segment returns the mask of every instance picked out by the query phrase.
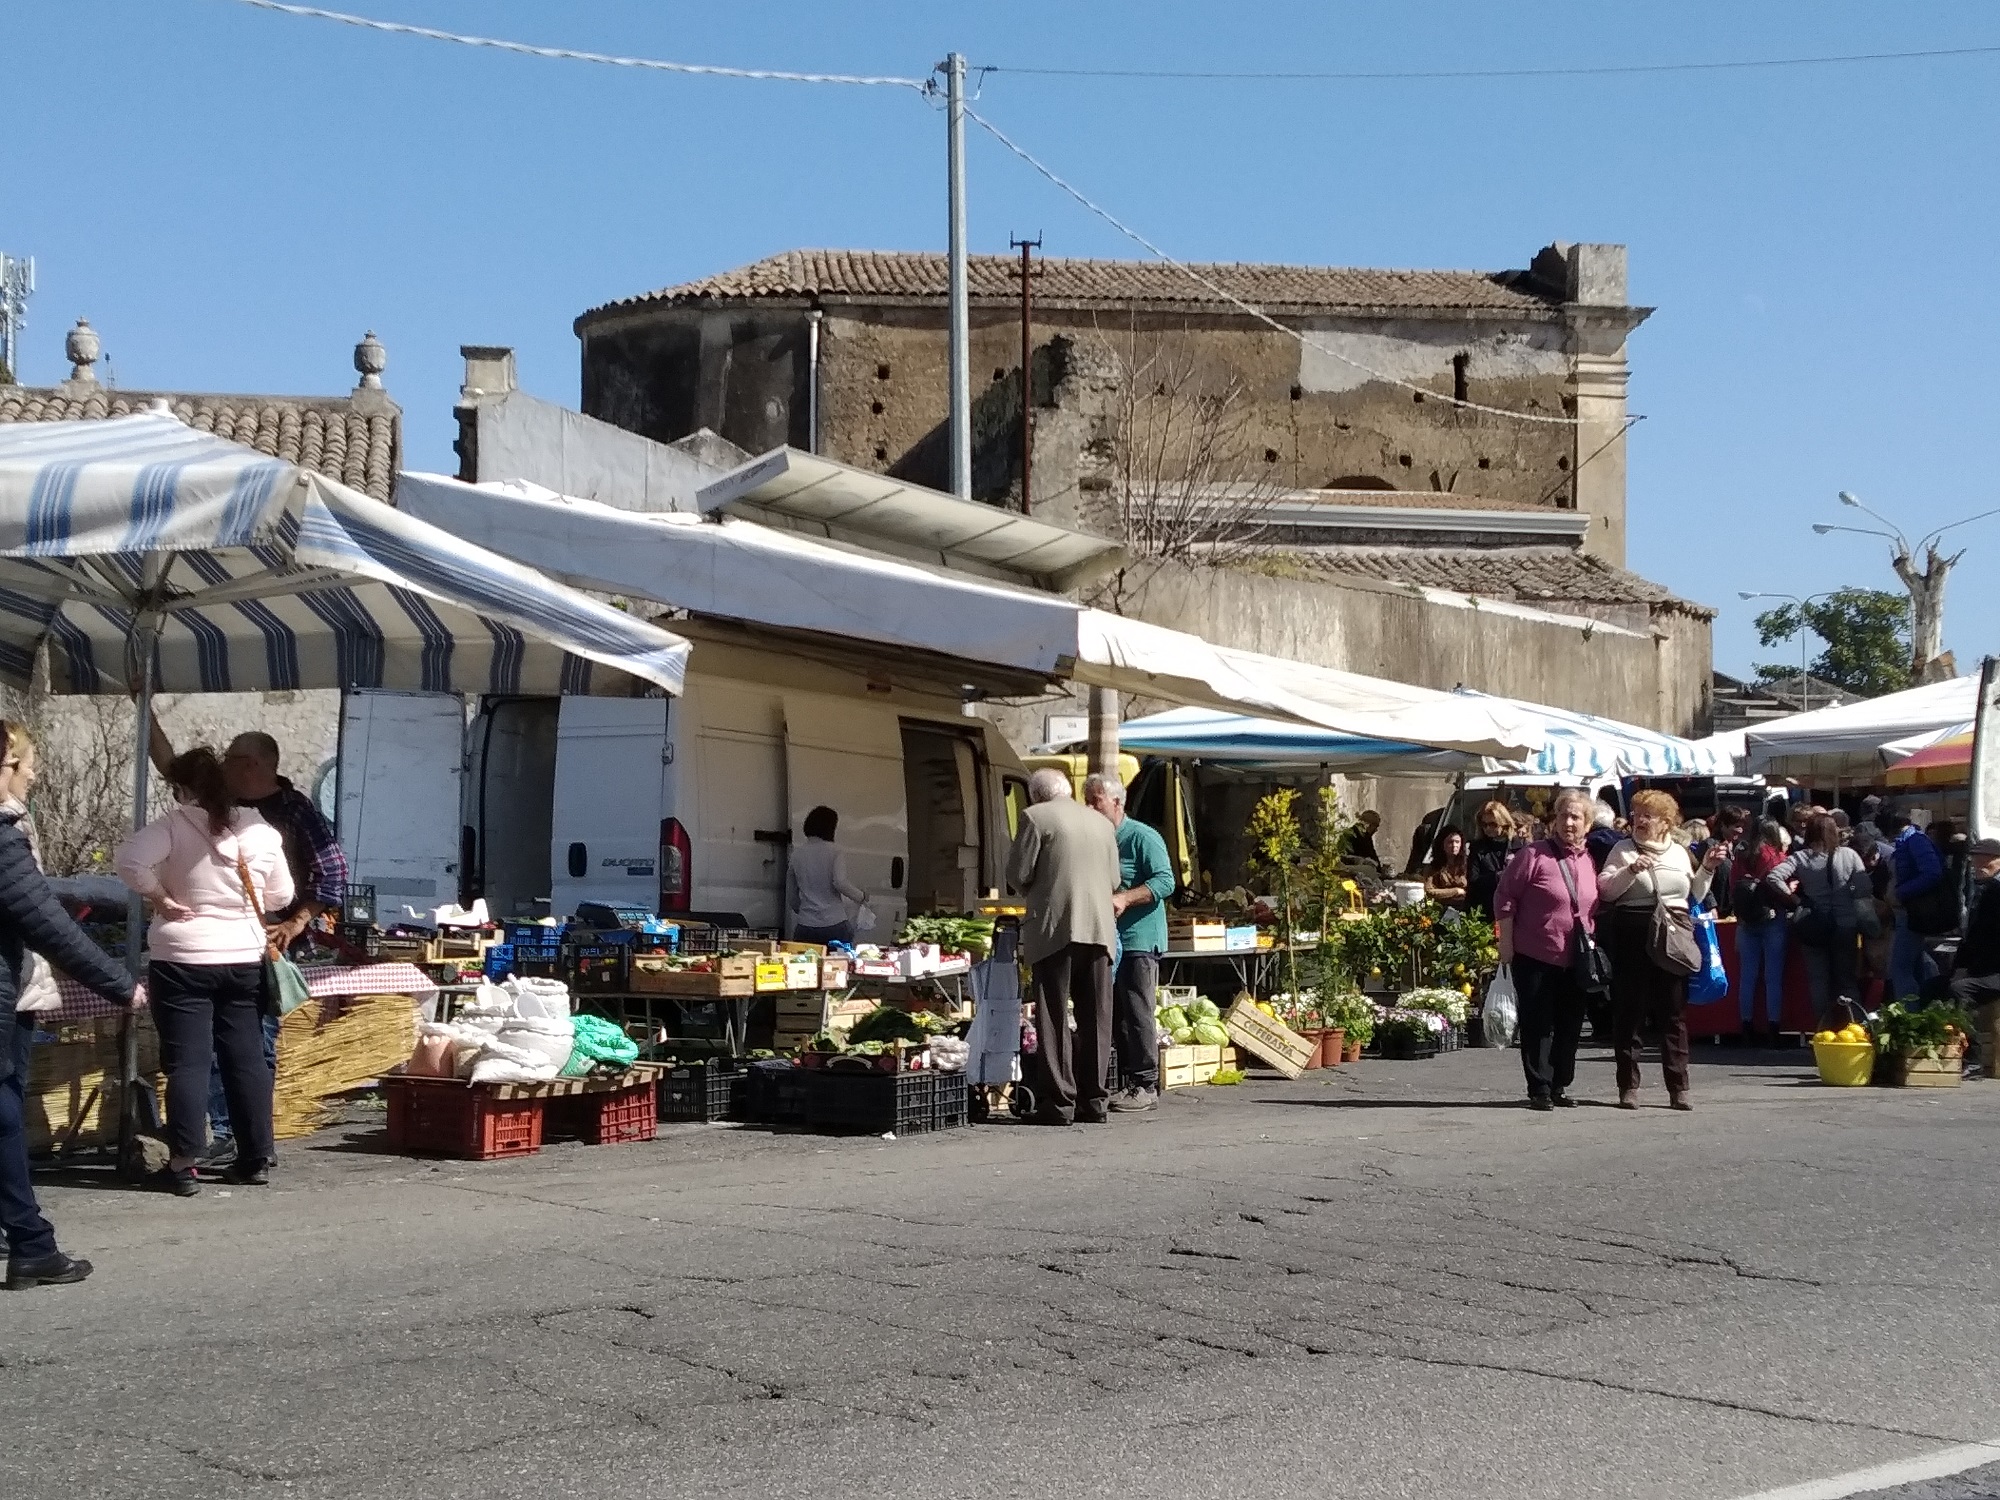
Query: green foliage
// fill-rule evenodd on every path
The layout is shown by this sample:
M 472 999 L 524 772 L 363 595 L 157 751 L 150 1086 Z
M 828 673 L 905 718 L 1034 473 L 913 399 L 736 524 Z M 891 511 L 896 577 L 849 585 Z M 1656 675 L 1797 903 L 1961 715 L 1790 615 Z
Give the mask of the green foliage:
M 1909 600 L 1902 593 L 1847 587 L 1801 606 L 1789 603 L 1756 615 L 1754 623 L 1764 647 L 1795 638 L 1802 627 L 1814 633 L 1826 646 L 1809 665 L 1812 675 L 1867 698 L 1897 691 L 1910 686 Z M 1796 674 L 1796 668 L 1781 664 L 1758 664 L 1755 669 L 1761 679 L 1777 686 Z
M 1936 1060 L 1951 1043 L 1963 1044 L 1972 1033 L 1972 1018 L 1962 1009 L 1953 1005 L 1934 1005 L 1914 1009 L 1899 1001 L 1883 1007 L 1874 1020 L 1872 1029 L 1879 1051 L 1886 1054 L 1914 1053 Z
M 1299 864 L 1304 853 L 1304 833 L 1296 811 L 1297 790 L 1285 787 L 1259 800 L 1246 824 L 1245 835 L 1250 844 L 1248 863 L 1253 872 L 1269 877 L 1272 895 L 1277 903 L 1280 927 L 1277 940 L 1284 946 L 1288 991 L 1295 994 L 1300 990 L 1297 957 L 1292 948 L 1297 922 Z
M 1348 1042 L 1365 1046 L 1373 1042 L 1378 1013 L 1374 1004 L 1358 992 L 1349 990 L 1321 999 L 1320 1010 L 1325 1027 L 1342 1029 Z

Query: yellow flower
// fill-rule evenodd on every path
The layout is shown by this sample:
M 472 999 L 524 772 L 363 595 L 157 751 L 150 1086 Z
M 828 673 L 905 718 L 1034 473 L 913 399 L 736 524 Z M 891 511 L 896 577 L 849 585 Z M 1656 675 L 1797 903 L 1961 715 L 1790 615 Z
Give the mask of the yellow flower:
M 1358 890 L 1357 884 L 1352 879 L 1342 881 L 1340 889 L 1352 893 Z

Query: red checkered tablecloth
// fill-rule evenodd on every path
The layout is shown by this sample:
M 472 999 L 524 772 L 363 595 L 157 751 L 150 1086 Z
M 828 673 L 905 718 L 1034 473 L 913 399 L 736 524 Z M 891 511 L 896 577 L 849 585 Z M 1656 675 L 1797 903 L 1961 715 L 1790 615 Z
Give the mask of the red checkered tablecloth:
M 370 994 L 406 994 L 419 1004 L 431 1000 L 438 987 L 424 970 L 409 963 L 386 963 L 356 967 L 325 965 L 301 966 L 313 999 Z M 62 1008 L 43 1017 L 46 1024 L 55 1025 L 112 1015 L 117 1008 L 65 975 L 57 973 L 57 985 L 63 1000 Z M 140 989 L 140 1004 L 144 1004 L 143 980 Z

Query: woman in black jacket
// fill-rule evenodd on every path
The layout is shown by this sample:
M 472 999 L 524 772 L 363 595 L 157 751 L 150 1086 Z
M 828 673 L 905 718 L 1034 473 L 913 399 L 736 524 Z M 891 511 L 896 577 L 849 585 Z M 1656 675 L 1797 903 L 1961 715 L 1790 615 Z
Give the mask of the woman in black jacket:
M 1501 874 L 1512 855 L 1525 845 L 1517 836 L 1513 815 L 1505 803 L 1495 799 L 1481 806 L 1476 815 L 1477 832 L 1467 848 L 1465 911 L 1493 921 L 1495 895 Z
M 132 1004 L 134 986 L 131 976 L 98 948 L 62 908 L 37 865 L 17 813 L 0 810 L 0 1229 L 7 1241 L 8 1261 L 5 1285 L 9 1290 L 82 1281 L 93 1269 L 88 1261 L 72 1259 L 58 1249 L 53 1228 L 41 1213 L 33 1191 L 24 1124 L 26 1072 L 35 1023 L 33 1013 L 16 1013 L 28 952 L 39 953 L 55 967 L 119 1007 Z M 0 722 L 0 801 L 24 796 L 33 776 L 31 748 L 16 741 L 10 726 Z

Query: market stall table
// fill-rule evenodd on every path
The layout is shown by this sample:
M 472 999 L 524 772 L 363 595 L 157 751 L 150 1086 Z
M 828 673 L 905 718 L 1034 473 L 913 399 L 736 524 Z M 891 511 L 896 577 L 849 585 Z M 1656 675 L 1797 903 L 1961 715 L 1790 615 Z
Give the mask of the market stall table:
M 1717 922 L 1718 942 L 1730 983 L 1728 994 L 1720 1000 L 1687 1006 L 1688 1030 L 1693 1036 L 1737 1036 L 1743 1031 L 1740 1015 L 1740 966 L 1736 946 L 1737 921 L 1727 917 Z M 1809 1036 L 1820 1028 L 1811 997 L 1804 959 L 1798 942 L 1788 944 L 1780 1020 L 1781 1030 Z M 1864 981 L 1862 1003 L 1871 1012 L 1882 1002 L 1880 980 Z M 1760 1028 L 1766 1023 L 1762 981 L 1757 996 L 1753 997 L 1753 1019 Z
M 1272 987 L 1274 964 L 1287 953 L 1304 953 L 1313 951 L 1309 944 L 1274 945 L 1233 951 L 1215 950 L 1172 949 L 1160 953 L 1162 985 L 1178 982 L 1182 967 L 1188 964 L 1216 962 L 1228 965 L 1236 975 L 1239 988 L 1259 997 L 1267 995 Z

